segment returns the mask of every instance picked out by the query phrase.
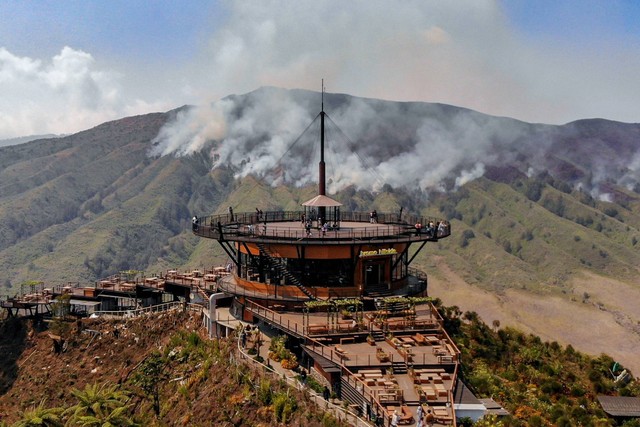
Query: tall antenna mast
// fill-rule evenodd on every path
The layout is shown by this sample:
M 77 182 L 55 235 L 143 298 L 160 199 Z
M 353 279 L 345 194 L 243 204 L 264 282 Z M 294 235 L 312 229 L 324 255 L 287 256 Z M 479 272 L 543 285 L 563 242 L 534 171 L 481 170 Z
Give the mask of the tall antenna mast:
M 322 101 L 322 108 L 320 113 L 321 119 L 321 147 L 320 152 L 319 175 L 319 195 L 326 195 L 325 174 L 324 150 L 325 136 L 325 132 L 324 125 L 325 121 L 324 104 L 323 97 L 324 99 L 324 79 L 322 79 L 322 93 L 321 97 Z

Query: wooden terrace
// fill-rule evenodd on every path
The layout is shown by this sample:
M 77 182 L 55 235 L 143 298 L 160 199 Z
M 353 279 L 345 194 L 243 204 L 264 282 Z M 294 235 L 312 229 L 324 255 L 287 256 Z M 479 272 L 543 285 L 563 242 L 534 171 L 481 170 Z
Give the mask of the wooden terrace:
M 342 371 L 343 387 L 345 382 L 354 390 L 385 411 L 389 417 L 396 411 L 402 414 L 405 424 L 414 424 L 418 404 L 423 406 L 425 411 L 430 408 L 436 416 L 435 424 L 448 425 L 454 424 L 454 416 L 452 408 L 453 392 L 457 379 L 459 351 L 442 327 L 442 321 L 432 304 L 424 304 L 417 309 L 413 323 L 394 323 L 394 317 L 382 316 L 376 311 L 364 312 L 363 322 L 332 320 L 327 313 L 308 313 L 278 312 L 250 302 L 246 308 L 255 316 L 262 319 L 286 333 L 304 340 L 303 349 L 315 359 L 324 360 L 325 367 L 332 365 Z M 396 325 L 392 330 L 390 324 Z

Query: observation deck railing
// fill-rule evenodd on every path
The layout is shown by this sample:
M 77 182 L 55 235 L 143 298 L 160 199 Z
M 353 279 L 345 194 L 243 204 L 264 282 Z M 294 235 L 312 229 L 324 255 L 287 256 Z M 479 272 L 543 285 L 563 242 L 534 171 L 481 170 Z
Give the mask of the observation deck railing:
M 371 222 L 370 212 L 354 212 L 340 213 L 339 218 L 328 217 L 326 221 L 330 226 L 323 232 L 317 219 L 313 221 L 314 226 L 310 236 L 302 223 L 303 211 L 269 211 L 260 215 L 254 212 L 250 213 L 225 214 L 201 217 L 193 225 L 193 233 L 199 236 L 218 240 L 245 241 L 267 240 L 296 241 L 303 243 L 336 243 L 360 240 L 411 241 L 435 241 L 449 236 L 451 231 L 450 223 L 446 220 L 408 215 L 403 216 L 393 213 L 378 213 L 375 222 Z

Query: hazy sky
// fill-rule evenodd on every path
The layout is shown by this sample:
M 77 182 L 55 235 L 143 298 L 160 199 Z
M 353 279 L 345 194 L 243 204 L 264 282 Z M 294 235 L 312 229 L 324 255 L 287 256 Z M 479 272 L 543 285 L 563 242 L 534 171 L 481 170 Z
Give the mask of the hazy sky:
M 411 100 L 446 103 L 532 122 L 563 123 L 582 118 L 601 117 L 628 122 L 640 121 L 640 1 L 526 0 L 497 1 L 481 0 L 333 1 L 250 1 L 222 2 L 199 0 L 20 1 L 0 1 L 0 138 L 49 133 L 72 133 L 115 118 L 155 111 L 165 111 L 186 104 L 202 104 L 235 93 L 244 93 L 264 85 L 319 90 L 322 77 L 328 91 L 393 100 Z

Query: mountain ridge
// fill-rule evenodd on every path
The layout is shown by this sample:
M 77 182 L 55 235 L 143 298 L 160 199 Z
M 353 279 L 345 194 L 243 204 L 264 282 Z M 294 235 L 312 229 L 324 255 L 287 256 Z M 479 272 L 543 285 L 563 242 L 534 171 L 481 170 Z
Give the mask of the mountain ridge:
M 360 99 L 343 94 L 325 94 L 325 105 L 337 124 L 350 124 L 342 133 L 330 123 L 329 134 L 344 143 L 329 149 L 328 158 L 333 196 L 351 210 L 403 211 L 450 219 L 454 234 L 418 256 L 414 263 L 432 276 L 429 291 L 450 305 L 461 304 L 475 312 L 473 297 L 488 292 L 501 298 L 491 307 L 507 321 L 521 321 L 503 305 L 520 300 L 509 289 L 537 298 L 557 298 L 583 315 L 608 314 L 598 318 L 616 328 L 617 342 L 606 342 L 609 347 L 627 342 L 640 344 L 640 334 L 633 326 L 640 320 L 633 310 L 602 295 L 606 311 L 587 304 L 581 307 L 584 271 L 633 297 L 640 286 L 638 279 L 640 227 L 640 194 L 637 147 L 640 126 L 597 119 L 558 125 L 529 124 L 506 118 L 496 118 L 453 106 Z M 319 93 L 275 89 L 230 96 L 205 108 L 185 106 L 172 111 L 119 119 L 70 136 L 0 148 L 0 267 L 5 274 L 0 284 L 3 295 L 18 293 L 20 284 L 29 280 L 90 282 L 128 268 L 150 272 L 225 263 L 226 255 L 214 242 L 199 240 L 190 233 L 190 217 L 226 212 L 228 205 L 239 211 L 298 209 L 299 203 L 315 195 L 315 157 L 306 147 L 289 145 L 316 116 Z M 569 331 L 544 330 L 543 335 L 578 347 Z M 538 308 L 531 306 L 520 316 L 523 328 L 541 328 L 528 318 Z M 458 302 L 448 297 L 457 289 L 467 289 Z M 463 285 L 444 268 L 445 264 L 464 281 Z M 632 358 L 627 349 L 619 357 Z M 633 370 L 640 371 L 640 367 L 626 361 Z M 182 145 L 171 145 L 182 138 Z

